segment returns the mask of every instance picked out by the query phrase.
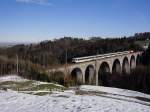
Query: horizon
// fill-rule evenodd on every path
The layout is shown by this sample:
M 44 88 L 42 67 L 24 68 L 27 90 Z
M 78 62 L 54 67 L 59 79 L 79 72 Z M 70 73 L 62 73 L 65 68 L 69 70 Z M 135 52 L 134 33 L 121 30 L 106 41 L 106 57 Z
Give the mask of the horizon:
M 149 6 L 150 0 L 132 0 L 134 1 L 128 0 L 108 0 L 110 1 L 102 0 L 100 1 L 98 0 L 68 0 L 13 0 L 0 0 L 0 18 L 1 16 L 0 25 L 1 23 L 0 30 L 0 42 L 41 42 L 39 41 L 58 39 L 64 37 L 74 37 L 83 38 L 87 39 L 91 37 L 96 37 L 109 38 L 118 37 L 131 36 L 139 32 L 149 32 L 150 26 L 150 16 L 149 12 L 150 8 Z
M 119 38 L 124 38 L 124 37 L 128 38 L 134 36 L 136 33 L 135 34 L 127 36 L 123 36 L 109 37 L 96 36 L 86 37 L 80 37 L 66 36 L 54 38 L 51 38 L 43 40 L 31 41 L 0 41 L 0 45 L 2 42 L 2 44 L 6 43 L 10 44 L 8 43 L 13 44 L 19 43 L 17 44 L 21 43 L 25 44 L 32 43 L 39 43 L 45 41 L 54 41 L 56 39 L 60 39 L 68 37 L 73 38 L 77 38 L 87 40 L 91 40 L 89 39 L 96 37 L 97 38 L 106 39 L 110 39 L 108 38 L 112 39 Z M 136 32 L 139 33 L 148 33 L 146 32 Z
M 123 36 L 109 37 L 96 36 L 86 37 L 80 37 L 66 36 L 54 38 L 44 39 L 46 40 L 42 39 L 44 40 L 29 41 L 0 41 L 0 44 L 30 44 L 34 43 L 37 44 L 41 42 L 48 41 L 54 41 L 56 39 L 57 40 L 58 39 L 67 38 L 65 37 L 75 38 L 87 40 L 91 40 L 89 39 L 96 37 L 96 38 L 107 39 L 112 39 L 121 38 L 125 38 L 123 37 L 129 38 L 133 36 L 135 36 L 136 33 L 150 33 L 150 32 L 137 32 L 132 35 L 124 36 L 126 35 Z

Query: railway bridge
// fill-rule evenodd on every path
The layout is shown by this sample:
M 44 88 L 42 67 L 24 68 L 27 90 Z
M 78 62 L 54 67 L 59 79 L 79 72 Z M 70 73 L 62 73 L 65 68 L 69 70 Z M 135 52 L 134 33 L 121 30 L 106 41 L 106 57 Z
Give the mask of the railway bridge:
M 89 84 L 93 84 L 100 85 L 101 83 L 101 76 L 107 73 L 122 73 L 129 74 L 131 70 L 135 68 L 139 63 L 140 57 L 142 53 L 142 52 L 125 51 L 123 52 L 119 52 L 106 54 L 91 56 L 76 58 L 73 59 L 73 61 L 74 63 L 65 67 L 57 68 L 58 69 L 53 69 L 49 70 L 49 72 L 56 71 L 60 71 L 64 73 L 65 74 L 69 75 L 75 80 L 79 82 Z

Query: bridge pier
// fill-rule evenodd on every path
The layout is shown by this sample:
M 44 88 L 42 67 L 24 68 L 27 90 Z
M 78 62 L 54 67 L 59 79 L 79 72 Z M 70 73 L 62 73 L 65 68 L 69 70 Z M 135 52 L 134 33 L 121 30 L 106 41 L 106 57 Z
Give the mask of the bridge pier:
M 96 80 L 95 78 L 96 86 L 98 86 L 98 73 L 99 69 L 97 60 L 95 60 L 95 76 Z
M 95 74 L 95 70 L 93 68 L 89 68 L 89 75 L 88 80 L 89 84 L 92 84 L 93 83 L 93 79 Z
M 99 83 L 98 78 L 98 70 L 96 70 L 96 86 L 100 85 L 99 84 L 98 81 Z
M 81 73 L 83 74 L 82 79 L 84 85 L 85 83 L 85 72 Z

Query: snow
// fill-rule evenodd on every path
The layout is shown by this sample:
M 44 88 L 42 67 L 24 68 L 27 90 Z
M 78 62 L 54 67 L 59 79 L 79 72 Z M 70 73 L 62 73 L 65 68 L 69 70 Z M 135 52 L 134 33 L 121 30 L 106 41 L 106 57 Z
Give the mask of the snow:
M 80 90 L 91 91 L 103 92 L 112 94 L 125 96 L 132 97 L 142 97 L 149 98 L 150 100 L 150 95 L 145 94 L 140 92 L 133 91 L 124 89 L 121 89 L 109 87 L 97 86 L 83 85 L 81 87 L 80 85 Z
M 127 90 L 115 88 L 97 86 L 84 85 L 80 86 L 78 91 L 82 92 L 83 90 L 85 93 L 81 95 L 81 94 L 77 95 L 75 90 L 73 89 L 67 90 L 63 92 L 55 91 L 52 92 L 52 94 L 48 94 L 43 96 L 28 94 L 11 90 L 6 91 L 0 90 L 0 112 L 150 112 L 150 102 L 137 99 L 134 97 L 140 97 L 150 99 L 150 95 L 138 92 Z M 3 81 L 17 81 L 23 81 L 27 80 L 15 75 L 11 75 L 11 76 L 0 77 L 0 82 Z M 40 82 L 35 82 L 38 84 L 46 84 L 48 83 Z M 40 91 L 43 92 L 45 91 Z
M 55 92 L 51 95 L 41 96 L 32 95 L 21 93 L 17 93 L 19 92 L 8 90 L 10 91 L 0 91 L 0 108 L 1 112 L 150 112 L 150 106 L 145 105 L 137 103 L 120 100 L 103 97 L 94 95 L 75 95 L 75 93 L 73 90 L 69 90 L 64 92 Z
M 14 74 L 11 75 L 3 76 L 0 77 L 0 82 L 10 81 L 23 82 L 28 80 Z

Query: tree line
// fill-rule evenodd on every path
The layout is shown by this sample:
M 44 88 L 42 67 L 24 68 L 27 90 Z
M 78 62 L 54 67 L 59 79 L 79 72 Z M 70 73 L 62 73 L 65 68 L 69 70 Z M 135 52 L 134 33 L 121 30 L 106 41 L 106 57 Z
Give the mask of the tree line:
M 142 40 L 149 38 L 150 38 L 150 33 L 137 33 L 133 36 L 128 37 L 112 38 L 108 38 L 104 39 L 100 37 L 92 37 L 88 39 L 79 38 L 67 37 L 62 38 L 58 39 L 54 39 L 53 41 L 49 40 L 50 41 L 43 41 L 39 43 L 35 44 L 25 45 L 18 45 L 11 47 L 2 49 L 1 47 L 0 52 L 0 54 L 9 58 L 15 58 L 16 54 L 19 56 L 19 59 L 27 61 L 30 61 L 35 64 L 38 64 L 46 68 L 51 66 L 64 64 L 66 60 L 66 53 L 67 55 L 67 62 L 71 64 L 72 58 L 99 54 L 114 52 L 120 51 L 131 50 L 142 50 L 142 48 L 138 45 L 135 42 L 135 41 Z

